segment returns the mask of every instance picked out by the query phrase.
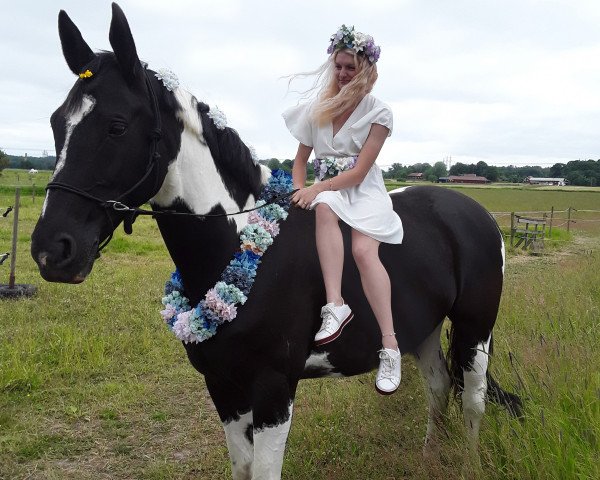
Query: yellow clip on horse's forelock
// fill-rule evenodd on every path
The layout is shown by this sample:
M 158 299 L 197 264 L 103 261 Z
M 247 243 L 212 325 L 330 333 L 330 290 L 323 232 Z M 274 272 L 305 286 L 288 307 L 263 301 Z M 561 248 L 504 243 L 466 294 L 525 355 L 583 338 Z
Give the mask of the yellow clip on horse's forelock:
M 85 78 L 89 78 L 93 76 L 93 74 L 89 69 L 84 72 L 79 74 L 79 78 L 83 79 Z

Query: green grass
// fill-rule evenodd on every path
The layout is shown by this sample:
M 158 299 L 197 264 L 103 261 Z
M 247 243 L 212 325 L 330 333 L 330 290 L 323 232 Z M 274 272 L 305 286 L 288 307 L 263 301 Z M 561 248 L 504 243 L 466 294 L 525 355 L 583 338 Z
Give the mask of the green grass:
M 132 237 L 118 231 L 86 282 L 78 286 L 43 283 L 29 254 L 29 237 L 41 208 L 42 198 L 22 197 L 16 282 L 38 285 L 38 295 L 30 299 L 0 301 L 0 479 L 151 479 L 230 478 L 230 468 L 221 425 L 200 377 L 189 364 L 182 347 L 164 327 L 158 313 L 163 286 L 172 266 L 155 225 L 149 218 L 137 219 Z M 556 241 L 546 254 L 538 257 L 509 252 L 503 301 L 495 335 L 494 375 L 504 387 L 517 391 L 524 397 L 526 421 L 521 424 L 493 405 L 488 407 L 481 435 L 482 470 L 477 478 L 577 479 L 600 478 L 596 459 L 600 437 L 600 352 L 597 341 L 600 324 L 600 234 L 575 224 L 570 235 L 560 228 L 552 232 Z M 299 386 L 283 474 L 286 479 L 384 479 L 461 478 L 463 457 L 461 419 L 457 403 L 452 403 L 447 424 L 448 438 L 442 443 L 439 461 L 423 461 L 421 449 L 427 413 L 425 396 L 415 364 L 408 357 L 403 364 L 403 383 L 399 393 L 385 398 L 373 392 L 373 374 L 338 380 L 329 379 L 305 381 Z M 519 211 L 571 205 L 581 209 L 598 207 L 594 192 L 550 192 L 531 190 L 523 197 L 496 189 L 492 192 L 478 191 L 481 201 L 493 211 Z M 0 219 L 0 251 L 9 251 L 13 216 Z M 10 195 L 0 193 L 0 209 L 15 202 Z M 8 262 L 0 267 L 0 275 L 8 282 Z

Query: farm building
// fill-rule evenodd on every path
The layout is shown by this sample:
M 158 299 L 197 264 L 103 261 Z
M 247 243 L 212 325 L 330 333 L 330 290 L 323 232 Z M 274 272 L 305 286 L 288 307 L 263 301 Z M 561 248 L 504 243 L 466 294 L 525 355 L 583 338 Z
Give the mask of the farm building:
M 478 184 L 484 184 L 492 182 L 485 177 L 479 176 L 475 174 L 465 174 L 461 175 L 452 175 L 448 177 L 443 177 L 439 179 L 442 183 L 442 178 L 444 178 L 443 183 L 455 183 Z
M 420 181 L 425 180 L 424 174 L 422 173 L 418 173 L 414 172 L 416 173 L 411 173 L 407 175 L 407 180 L 412 181 Z
M 534 177 L 528 176 L 523 182 L 535 185 L 547 185 L 566 186 L 566 178 L 554 178 Z

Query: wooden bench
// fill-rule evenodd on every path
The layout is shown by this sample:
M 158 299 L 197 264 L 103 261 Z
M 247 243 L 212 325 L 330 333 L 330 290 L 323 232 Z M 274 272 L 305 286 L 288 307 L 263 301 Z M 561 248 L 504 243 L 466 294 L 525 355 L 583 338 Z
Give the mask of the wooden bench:
M 511 247 L 518 247 L 522 244 L 523 249 L 531 248 L 534 252 L 538 252 L 544 248 L 544 241 L 546 230 L 546 214 L 543 215 L 543 218 L 536 218 L 517 215 L 513 213 L 511 216 Z

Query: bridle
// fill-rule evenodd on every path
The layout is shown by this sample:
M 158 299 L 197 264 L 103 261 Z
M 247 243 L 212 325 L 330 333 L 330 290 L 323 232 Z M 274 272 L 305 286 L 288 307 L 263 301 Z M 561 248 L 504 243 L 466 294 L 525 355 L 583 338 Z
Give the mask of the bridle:
M 121 201 L 139 188 L 150 176 L 154 172 L 154 180 L 153 193 L 158 190 L 158 168 L 160 157 L 158 150 L 158 143 L 162 137 L 162 129 L 161 116 L 157 96 L 152 84 L 150 75 L 147 69 L 143 68 L 145 76 L 145 83 L 149 92 L 154 120 L 154 125 L 150 136 L 151 140 L 148 165 L 145 173 L 134 185 L 125 192 L 114 199 L 104 200 L 78 187 L 61 182 L 48 182 L 46 190 L 56 189 L 70 192 L 98 204 L 106 213 L 111 229 L 109 235 L 98 246 L 98 254 L 105 248 L 112 239 L 115 226 L 109 212 L 111 210 L 123 215 L 123 226 L 126 234 L 131 234 L 133 230 L 133 224 L 139 215 L 145 215 L 155 217 L 163 215 L 193 217 L 203 220 L 207 218 L 233 216 L 253 211 L 291 196 L 296 190 L 289 193 L 274 196 L 267 202 L 260 206 L 231 213 L 209 214 L 196 214 L 169 210 L 161 211 L 147 210 L 139 208 L 131 208 Z

